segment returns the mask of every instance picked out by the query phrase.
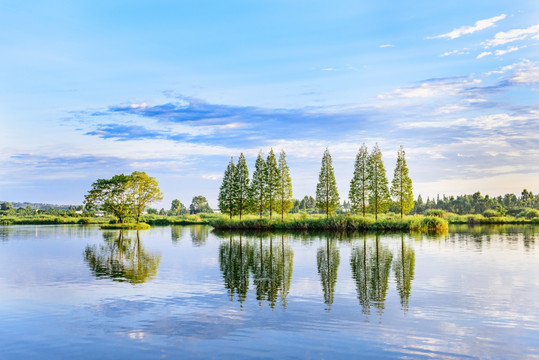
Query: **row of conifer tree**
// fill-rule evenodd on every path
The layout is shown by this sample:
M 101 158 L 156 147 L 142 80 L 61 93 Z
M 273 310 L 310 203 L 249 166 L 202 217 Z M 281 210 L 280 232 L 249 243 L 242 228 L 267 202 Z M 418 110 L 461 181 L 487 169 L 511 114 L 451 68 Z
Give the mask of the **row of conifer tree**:
M 273 213 L 281 214 L 281 219 L 293 208 L 292 183 L 286 159 L 286 153 L 281 151 L 277 160 L 272 148 L 265 160 L 261 151 L 255 163 L 255 169 L 250 180 L 245 156 L 241 153 L 236 165 L 232 157 L 225 171 L 219 193 L 218 203 L 220 211 L 231 216 L 239 215 L 240 219 L 245 214 L 257 214 L 261 217 L 267 212 L 272 219 Z M 352 212 L 361 214 L 365 216 L 367 212 L 374 214 L 376 218 L 379 213 L 387 212 L 393 200 L 400 211 L 401 217 L 412 209 L 414 205 L 412 182 L 409 176 L 405 158 L 405 153 L 401 145 L 398 152 L 397 161 L 390 190 L 380 149 L 376 143 L 370 155 L 364 143 L 359 149 L 355 161 L 353 178 L 350 183 L 349 198 Z M 327 148 L 323 155 L 318 184 L 316 190 L 316 206 L 328 216 L 334 213 L 339 205 L 339 198 L 331 156 Z

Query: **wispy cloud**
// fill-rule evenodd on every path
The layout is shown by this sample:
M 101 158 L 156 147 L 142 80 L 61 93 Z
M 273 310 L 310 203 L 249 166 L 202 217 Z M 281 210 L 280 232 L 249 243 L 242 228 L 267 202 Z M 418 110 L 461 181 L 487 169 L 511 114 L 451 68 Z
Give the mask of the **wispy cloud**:
M 427 39 L 445 38 L 450 39 L 455 39 L 467 34 L 471 34 L 477 31 L 483 30 L 488 28 L 494 26 L 496 22 L 506 18 L 506 14 L 501 14 L 501 15 L 486 19 L 476 21 L 473 26 L 462 26 L 451 31 L 447 33 L 431 37 L 427 37 Z
M 378 47 L 383 48 L 388 48 L 395 47 L 395 45 L 391 44 L 383 44 Z
M 484 51 L 486 52 L 482 52 L 478 55 L 477 56 L 477 57 L 475 58 L 480 59 L 486 56 L 491 55 L 492 55 L 492 52 L 488 52 Z
M 539 34 L 539 24 L 537 24 L 527 28 L 521 29 L 513 29 L 506 32 L 499 32 L 495 34 L 494 38 L 481 43 L 481 45 L 485 48 L 495 47 L 498 46 L 517 41 L 526 39 L 529 35 L 536 35 L 532 38 L 536 39 Z

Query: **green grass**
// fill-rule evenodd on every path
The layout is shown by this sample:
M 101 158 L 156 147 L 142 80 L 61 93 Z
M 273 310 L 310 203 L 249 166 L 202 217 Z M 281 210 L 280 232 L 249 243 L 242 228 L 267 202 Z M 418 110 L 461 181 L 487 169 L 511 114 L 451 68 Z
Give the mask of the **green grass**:
M 230 230 L 279 231 L 309 231 L 316 232 L 325 231 L 348 232 L 371 231 L 429 231 L 440 232 L 447 231 L 448 225 L 447 221 L 438 217 L 406 216 L 401 220 L 399 216 L 384 215 L 380 215 L 376 221 L 373 215 L 364 217 L 357 215 L 338 215 L 327 217 L 323 215 L 292 215 L 288 214 L 282 222 L 279 216 L 270 220 L 269 217 L 244 216 L 241 221 L 237 217 L 230 219 L 224 216 L 218 217 L 210 221 L 210 225 L 219 230 Z
M 59 224 L 100 224 L 107 223 L 112 219 L 108 217 L 98 217 L 94 218 L 82 217 L 58 216 L 52 215 L 30 215 L 28 216 L 4 216 L 0 217 L 0 225 L 36 225 Z
M 102 229 L 112 229 L 133 230 L 146 230 L 152 228 L 149 224 L 141 222 L 142 223 L 120 223 L 108 224 L 104 224 L 99 227 Z
M 472 225 L 495 224 L 539 224 L 539 218 L 528 218 L 521 216 L 516 217 L 510 216 L 500 216 L 486 217 L 480 214 L 475 214 L 459 215 L 451 213 L 447 213 L 447 219 L 450 224 L 468 224 Z

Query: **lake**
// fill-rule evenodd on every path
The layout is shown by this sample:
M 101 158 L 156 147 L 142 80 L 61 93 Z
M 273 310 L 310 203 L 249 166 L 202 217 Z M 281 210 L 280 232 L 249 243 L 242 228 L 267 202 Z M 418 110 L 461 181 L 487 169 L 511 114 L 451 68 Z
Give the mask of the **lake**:
M 0 357 L 5 359 L 82 358 L 272 358 L 329 359 L 357 357 L 376 358 L 539 358 L 539 227 L 527 226 L 451 227 L 449 234 L 434 236 L 422 234 L 359 234 L 355 236 L 287 234 L 246 235 L 212 232 L 209 226 L 171 226 L 136 232 L 103 231 L 95 226 L 2 226 L 0 232 Z

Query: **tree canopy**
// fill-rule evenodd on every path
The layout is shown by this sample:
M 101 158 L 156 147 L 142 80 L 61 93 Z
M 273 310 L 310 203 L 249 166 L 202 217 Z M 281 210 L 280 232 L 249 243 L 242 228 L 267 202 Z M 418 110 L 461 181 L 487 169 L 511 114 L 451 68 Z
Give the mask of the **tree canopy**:
M 321 168 L 319 176 L 319 181 L 316 190 L 316 203 L 317 207 L 326 213 L 327 216 L 335 211 L 339 205 L 339 196 L 333 169 L 331 156 L 328 149 L 326 147 L 322 160 Z

